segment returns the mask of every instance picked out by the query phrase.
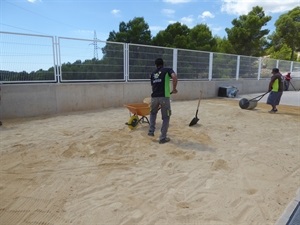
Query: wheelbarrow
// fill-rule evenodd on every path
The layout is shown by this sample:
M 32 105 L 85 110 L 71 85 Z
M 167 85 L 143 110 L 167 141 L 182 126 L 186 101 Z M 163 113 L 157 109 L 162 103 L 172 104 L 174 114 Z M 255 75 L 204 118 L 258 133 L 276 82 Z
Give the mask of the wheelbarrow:
M 130 104 L 125 104 L 124 106 L 129 110 L 130 116 L 129 121 L 126 123 L 125 123 L 131 130 L 137 127 L 139 123 L 148 123 L 149 125 L 149 121 L 147 117 L 150 113 L 150 105 L 146 103 L 134 103 Z
M 246 109 L 250 110 L 253 109 L 257 106 L 258 101 L 262 99 L 266 94 L 270 92 L 271 91 L 267 91 L 267 92 L 263 94 L 249 100 L 245 98 L 243 98 L 239 101 L 239 105 L 241 109 Z

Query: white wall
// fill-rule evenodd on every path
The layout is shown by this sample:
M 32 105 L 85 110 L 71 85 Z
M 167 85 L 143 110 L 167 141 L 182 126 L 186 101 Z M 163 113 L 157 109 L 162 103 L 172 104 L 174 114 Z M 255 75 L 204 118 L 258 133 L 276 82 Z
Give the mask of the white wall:
M 149 82 L 134 82 L 130 83 L 118 82 L 110 82 L 108 83 L 70 83 L 58 84 L 54 83 L 46 84 L 9 84 L 1 85 L 0 119 L 10 118 L 27 117 L 46 115 L 50 115 L 69 112 L 94 110 L 112 107 L 121 107 L 127 103 L 137 103 L 142 102 L 144 98 L 149 97 L 151 93 L 151 87 Z M 172 100 L 191 100 L 199 98 L 199 91 L 202 90 L 203 94 L 203 98 L 212 98 L 217 97 L 219 87 L 230 86 L 236 86 L 239 90 L 239 94 L 257 93 L 267 91 L 269 80 L 227 80 L 219 81 L 178 81 L 178 94 L 172 96 Z M 300 85 L 300 80 L 294 80 L 293 85 L 299 89 Z

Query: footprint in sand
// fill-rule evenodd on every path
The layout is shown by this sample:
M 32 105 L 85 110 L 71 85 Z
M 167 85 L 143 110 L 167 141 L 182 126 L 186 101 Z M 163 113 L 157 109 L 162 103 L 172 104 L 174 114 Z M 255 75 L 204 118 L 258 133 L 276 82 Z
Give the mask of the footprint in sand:
M 219 160 L 214 161 L 212 165 L 211 169 L 215 171 L 222 170 L 228 170 L 229 168 L 228 164 L 226 163 L 228 162 L 222 159 L 217 159 Z

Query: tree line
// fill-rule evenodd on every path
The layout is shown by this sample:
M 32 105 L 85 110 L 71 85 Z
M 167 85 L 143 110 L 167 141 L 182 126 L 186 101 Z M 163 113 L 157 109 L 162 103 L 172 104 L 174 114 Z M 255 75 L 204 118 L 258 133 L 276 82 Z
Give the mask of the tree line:
M 225 29 L 227 36 L 222 38 L 217 36 L 213 36 L 209 27 L 205 24 L 199 24 L 191 28 L 178 22 L 171 24 L 164 30 L 159 31 L 153 38 L 151 32 L 147 23 L 143 17 L 137 17 L 127 23 L 123 22 L 119 23 L 119 32 L 114 31 L 110 32 L 107 41 L 121 42 L 159 46 L 215 52 L 259 57 L 268 55 L 271 58 L 285 60 L 297 61 L 297 51 L 300 51 L 300 7 L 296 7 L 280 16 L 275 23 L 275 31 L 270 34 L 270 30 L 262 28 L 273 18 L 266 15 L 262 7 L 256 5 L 248 14 L 240 16 L 232 20 L 232 27 Z
M 136 17 L 126 23 L 122 21 L 119 25 L 119 31 L 110 31 L 106 46 L 102 48 L 103 58 L 99 60 L 94 58 L 83 61 L 79 60 L 73 63 L 67 62 L 62 64 L 63 76 L 65 80 L 116 79 L 123 79 L 123 73 L 122 50 L 118 49 L 114 45 L 110 45 L 109 42 L 118 42 L 165 47 L 231 54 L 257 57 L 266 56 L 275 59 L 295 61 L 300 61 L 297 57 L 297 54 L 300 50 L 300 7 L 296 7 L 280 16 L 275 23 L 275 31 L 270 34 L 270 30 L 264 28 L 273 17 L 265 15 L 263 7 L 255 6 L 248 14 L 240 16 L 232 20 L 232 27 L 225 29 L 228 37 L 213 36 L 209 27 L 205 24 L 199 24 L 191 28 L 178 22 L 168 25 L 166 29 L 160 31 L 154 36 L 152 36 L 149 26 L 143 17 Z M 21 72 L 4 71 L 0 71 L 0 81 L 54 80 L 54 68 L 52 67 L 47 70 L 41 70 L 33 71 L 29 73 L 25 71 Z M 135 65 L 143 63 L 138 61 L 138 57 L 134 57 Z M 116 54 L 121 54 L 116 58 Z M 136 76 L 133 72 L 132 77 Z M 114 65 L 109 67 L 106 65 Z

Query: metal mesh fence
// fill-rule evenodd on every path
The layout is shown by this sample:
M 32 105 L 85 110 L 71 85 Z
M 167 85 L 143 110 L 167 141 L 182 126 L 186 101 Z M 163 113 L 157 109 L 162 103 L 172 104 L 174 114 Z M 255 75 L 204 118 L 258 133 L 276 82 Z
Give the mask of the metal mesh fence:
M 236 78 L 237 60 L 237 56 L 235 55 L 231 55 L 216 53 L 214 53 L 213 57 L 213 61 L 212 78 L 215 79 L 229 79 Z
M 295 77 L 300 78 L 300 62 L 293 62 L 292 70 L 290 71 L 292 71 L 291 76 L 295 78 Z
M 113 43 L 90 40 L 76 39 L 59 37 L 58 42 L 59 40 L 59 52 L 61 80 L 64 81 L 96 81 L 119 80 L 124 80 L 124 44 L 120 43 Z
M 292 71 L 295 72 L 300 72 L 300 62 L 293 62 L 293 66 Z
M 192 50 L 168 48 L 163 47 L 100 41 L 91 39 L 82 39 L 25 34 L 5 32 L 0 32 L 0 55 L 1 59 L 0 70 L 0 82 L 5 83 L 48 82 L 76 82 L 99 81 L 127 81 L 148 80 L 150 73 L 155 69 L 154 60 L 159 57 L 163 58 L 166 67 L 172 67 L 177 73 L 179 79 L 186 80 L 236 79 L 263 79 L 270 78 L 272 68 L 278 67 L 282 73 L 291 71 L 293 77 L 300 77 L 300 63 L 263 57 L 263 58 L 216 53 L 198 51 Z
M 154 70 L 155 63 L 154 65 L 154 63 L 156 58 L 163 58 L 165 67 L 173 67 L 173 49 L 167 48 L 148 46 L 141 45 L 129 44 L 129 80 L 142 80 L 147 79 L 148 81 L 150 73 Z
M 266 57 L 262 59 L 261 72 L 260 71 L 261 77 L 262 78 L 270 78 L 272 74 L 271 75 L 272 68 L 278 67 L 277 66 L 277 60 L 273 59 L 271 59 Z
M 178 50 L 177 65 L 177 71 L 180 77 L 180 79 L 205 79 L 207 80 L 209 76 L 209 58 L 210 54 L 211 53 L 188 50 Z
M 49 36 L 45 36 L 37 35 L 34 36 L 30 35 L 22 35 L 3 32 L 0 32 L 0 44 L 1 48 L 0 56 L 1 60 L 0 69 L 0 82 L 14 82 L 18 81 L 31 82 L 39 81 L 37 82 L 47 81 L 51 82 L 55 81 L 55 71 L 54 67 L 55 63 L 54 58 L 54 42 L 53 37 Z
M 260 61 L 259 58 L 255 57 L 240 56 L 239 73 L 239 78 L 246 78 L 257 79 L 258 75 L 258 70 Z
M 278 62 L 278 66 L 276 67 L 280 68 L 281 73 L 286 73 L 290 71 L 291 69 L 291 62 L 289 61 L 279 60 Z

